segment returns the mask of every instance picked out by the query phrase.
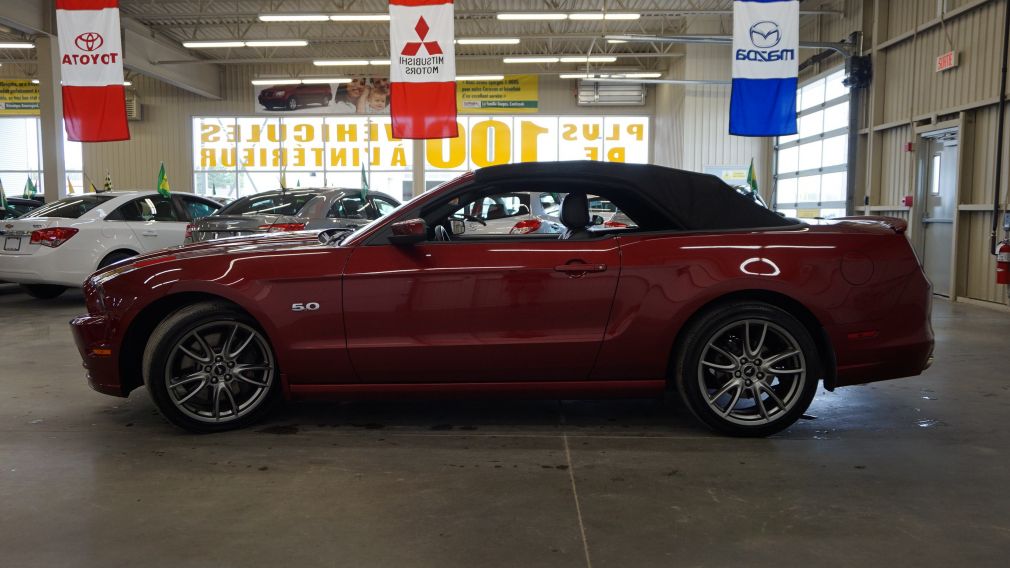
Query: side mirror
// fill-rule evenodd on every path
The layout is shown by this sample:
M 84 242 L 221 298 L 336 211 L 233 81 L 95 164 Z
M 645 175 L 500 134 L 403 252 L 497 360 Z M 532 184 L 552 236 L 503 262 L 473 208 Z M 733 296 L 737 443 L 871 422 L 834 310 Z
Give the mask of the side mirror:
M 427 226 L 424 220 L 419 218 L 415 218 L 391 224 L 392 235 L 388 238 L 390 242 L 395 245 L 410 245 L 424 241 L 427 237 Z
M 450 225 L 451 231 L 453 235 L 461 235 L 465 233 L 466 229 L 465 222 L 462 220 L 454 219 L 450 219 Z
M 604 220 L 602 216 L 598 215 L 592 215 L 591 220 L 591 225 L 595 226 L 602 225 L 604 224 Z

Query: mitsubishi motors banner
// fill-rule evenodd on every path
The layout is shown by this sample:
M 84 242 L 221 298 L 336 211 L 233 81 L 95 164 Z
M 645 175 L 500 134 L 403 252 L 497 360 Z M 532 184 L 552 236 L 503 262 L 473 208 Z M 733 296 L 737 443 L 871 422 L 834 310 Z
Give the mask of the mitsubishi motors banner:
M 125 93 L 123 83 L 123 59 L 118 0 L 56 0 L 58 35 L 61 59 L 62 87 L 65 126 L 69 140 L 87 142 L 129 140 L 125 104 Z
M 797 133 L 796 114 L 796 98 L 798 65 L 799 23 L 799 2 L 795 0 L 734 0 L 732 90 L 730 113 L 730 134 L 742 136 L 771 136 L 789 135 Z
M 454 48 L 454 8 L 452 0 L 390 0 L 391 98 L 392 133 L 399 138 L 418 139 L 451 138 L 458 136 L 456 118 L 456 94 Z

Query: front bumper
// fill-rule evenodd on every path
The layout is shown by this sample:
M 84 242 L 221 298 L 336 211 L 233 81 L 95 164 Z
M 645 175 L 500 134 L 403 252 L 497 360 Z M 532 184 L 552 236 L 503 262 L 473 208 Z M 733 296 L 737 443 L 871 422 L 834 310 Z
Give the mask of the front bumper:
M 70 323 L 75 342 L 83 360 L 83 365 L 87 371 L 87 380 L 92 389 L 98 392 L 109 395 L 123 397 L 128 396 L 123 391 L 118 370 L 118 353 L 108 339 L 109 322 L 106 316 L 95 316 L 89 315 L 74 318 Z

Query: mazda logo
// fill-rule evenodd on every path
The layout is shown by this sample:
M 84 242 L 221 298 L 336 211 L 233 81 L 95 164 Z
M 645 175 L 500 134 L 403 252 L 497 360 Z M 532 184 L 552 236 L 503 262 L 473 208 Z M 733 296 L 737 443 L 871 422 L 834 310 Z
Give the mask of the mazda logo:
M 777 23 L 770 21 L 761 21 L 751 26 L 749 31 L 752 44 L 757 48 L 766 49 L 775 47 L 781 40 L 781 35 L 779 27 Z
M 92 52 L 100 48 L 104 43 L 104 39 L 101 34 L 94 32 L 86 32 L 77 36 L 74 41 L 75 45 L 82 51 Z

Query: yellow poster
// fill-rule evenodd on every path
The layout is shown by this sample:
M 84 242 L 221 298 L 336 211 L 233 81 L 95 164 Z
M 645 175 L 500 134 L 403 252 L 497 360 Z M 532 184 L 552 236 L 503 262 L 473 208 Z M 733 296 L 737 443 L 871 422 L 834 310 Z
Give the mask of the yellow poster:
M 0 83 L 0 116 L 25 115 L 31 115 L 36 116 L 40 114 L 39 105 L 40 99 L 38 86 L 27 79 L 2 79 Z
M 503 80 L 457 81 L 457 109 L 460 114 L 499 114 L 534 113 L 538 112 L 539 102 L 538 75 L 506 75 Z

